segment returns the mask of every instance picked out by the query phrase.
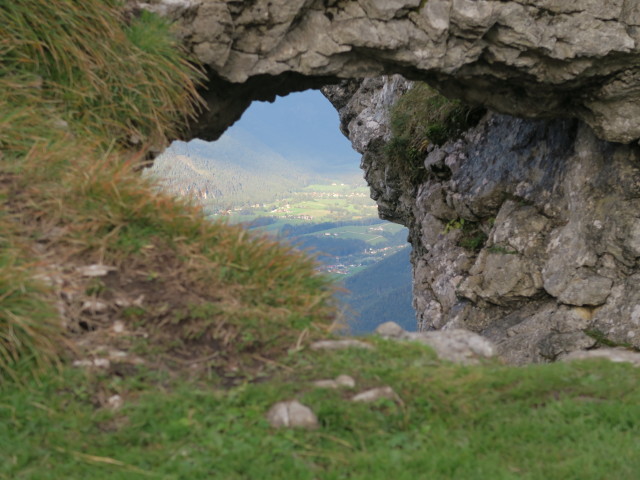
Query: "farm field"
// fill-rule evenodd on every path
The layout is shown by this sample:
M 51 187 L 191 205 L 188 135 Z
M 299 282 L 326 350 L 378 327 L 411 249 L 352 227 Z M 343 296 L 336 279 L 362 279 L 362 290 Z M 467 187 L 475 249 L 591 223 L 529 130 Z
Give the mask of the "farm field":
M 268 204 L 256 205 L 250 208 L 234 208 L 212 217 L 226 217 L 230 223 L 244 223 L 248 228 L 281 238 L 316 254 L 322 265 L 321 269 L 334 274 L 348 276 L 360 271 L 407 246 L 406 239 L 407 235 L 405 227 L 378 219 L 375 202 L 369 198 L 367 187 L 334 183 L 311 185 L 287 198 Z
M 255 205 L 251 207 L 236 207 L 212 216 L 216 218 L 225 217 L 231 223 L 242 223 L 250 229 L 274 236 L 314 255 L 319 262 L 319 269 L 330 274 L 346 288 L 346 293 L 340 296 L 347 325 L 353 333 L 365 333 L 375 328 L 377 324 L 392 319 L 410 330 L 415 328 L 415 316 L 411 304 L 411 273 L 409 258 L 408 232 L 404 226 L 378 219 L 376 203 L 369 198 L 368 186 L 332 183 L 326 184 L 312 184 L 294 193 L 289 197 L 271 203 Z
M 389 222 L 379 224 L 362 226 L 354 225 L 350 226 L 333 228 L 306 235 L 307 236 L 342 238 L 363 240 L 368 244 L 372 246 L 381 245 L 388 242 L 388 234 L 396 234 L 404 230 L 403 226 Z

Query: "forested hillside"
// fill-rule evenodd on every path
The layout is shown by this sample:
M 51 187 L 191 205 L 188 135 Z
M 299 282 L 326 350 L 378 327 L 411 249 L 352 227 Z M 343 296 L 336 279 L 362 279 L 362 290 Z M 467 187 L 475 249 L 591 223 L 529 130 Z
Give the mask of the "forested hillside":
M 364 270 L 345 279 L 344 286 L 349 291 L 341 297 L 348 308 L 345 312 L 350 332 L 354 334 L 368 333 L 374 330 L 379 324 L 389 321 L 396 322 L 406 330 L 412 331 L 416 329 L 416 323 L 415 312 L 412 306 L 412 289 L 411 268 L 409 260 L 410 248 L 407 247 L 370 266 Z
M 222 209 L 234 206 L 247 206 L 258 203 L 270 202 L 291 194 L 296 190 L 302 188 L 315 178 L 314 173 L 272 150 L 247 133 L 236 131 L 236 135 L 225 135 L 215 143 L 194 140 L 188 143 L 176 142 L 154 162 L 149 174 L 159 179 L 169 192 L 183 196 L 192 196 L 205 206 Z
M 327 182 L 339 176 L 343 181 L 358 182 L 362 183 L 361 174 L 356 164 L 336 175 L 336 170 L 345 166 L 335 160 L 324 163 L 312 157 L 294 153 L 284 154 L 274 150 L 251 133 L 239 127 L 235 127 L 215 142 L 207 142 L 196 139 L 187 143 L 175 141 L 167 151 L 157 158 L 147 174 L 158 179 L 168 191 L 178 195 L 193 197 L 211 213 L 235 207 L 242 207 L 271 202 L 291 196 L 311 183 Z

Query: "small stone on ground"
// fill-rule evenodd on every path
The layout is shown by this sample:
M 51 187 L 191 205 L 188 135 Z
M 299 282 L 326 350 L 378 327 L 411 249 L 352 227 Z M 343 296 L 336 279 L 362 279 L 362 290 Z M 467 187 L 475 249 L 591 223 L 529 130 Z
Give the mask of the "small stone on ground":
M 109 409 L 113 410 L 117 410 L 121 408 L 124 402 L 121 396 L 117 394 L 115 394 L 107 399 L 107 405 Z
M 358 340 L 348 339 L 342 340 L 324 340 L 315 342 L 309 347 L 313 350 L 340 350 L 348 348 L 354 348 L 373 349 L 372 345 Z
M 109 272 L 118 270 L 116 269 L 118 268 L 100 264 L 93 264 L 86 266 L 79 267 L 76 269 L 83 277 L 100 277 L 108 275 Z
M 346 387 L 349 388 L 354 388 L 356 384 L 355 380 L 350 376 L 348 375 L 344 375 L 344 374 L 337 377 L 336 376 L 335 382 L 340 386 Z
M 111 365 L 110 360 L 105 358 L 96 358 L 94 359 L 89 359 L 75 360 L 72 365 L 75 367 L 94 368 L 101 368 L 108 369 Z
M 96 300 L 88 300 L 83 303 L 81 308 L 82 312 L 93 314 L 98 314 L 106 312 L 108 310 L 108 306 L 106 303 Z
M 603 358 L 617 363 L 622 362 L 630 363 L 636 367 L 640 367 L 640 352 L 636 352 L 622 348 L 601 348 L 601 349 L 577 351 L 572 352 L 560 358 L 561 361 L 569 361 L 598 358 Z
M 392 388 L 388 386 L 384 386 L 364 391 L 352 397 L 351 400 L 355 402 L 361 402 L 370 403 L 382 398 L 391 400 L 397 402 L 401 404 L 403 403 L 399 396 L 395 392 Z
M 310 408 L 302 404 L 296 400 L 275 403 L 267 413 L 267 419 L 271 426 L 278 428 L 287 427 L 298 427 L 311 429 L 319 427 L 318 420 L 316 416 Z
M 446 330 L 412 333 L 407 334 L 407 339 L 421 342 L 433 348 L 440 359 L 461 364 L 475 364 L 479 363 L 479 358 L 489 358 L 495 356 L 495 349 L 491 341 L 473 332 L 461 329 Z
M 339 375 L 336 379 L 320 380 L 313 382 L 313 385 L 318 388 L 327 388 L 336 389 L 340 387 L 353 388 L 355 387 L 355 380 L 351 377 L 347 375 Z
M 394 322 L 390 321 L 379 325 L 375 330 L 375 333 L 383 337 L 388 338 L 400 338 L 404 336 L 406 332 L 401 326 Z

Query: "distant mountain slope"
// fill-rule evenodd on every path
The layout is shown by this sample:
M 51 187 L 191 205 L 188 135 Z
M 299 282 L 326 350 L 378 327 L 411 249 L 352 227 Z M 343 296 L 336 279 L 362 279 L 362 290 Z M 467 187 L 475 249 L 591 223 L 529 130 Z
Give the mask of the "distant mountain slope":
M 230 128 L 226 134 L 235 135 L 237 129 L 241 128 L 249 132 L 264 144 L 285 157 L 292 159 L 318 174 L 348 183 L 355 183 L 344 175 L 357 175 L 361 180 L 362 174 L 359 168 L 360 154 L 353 150 L 348 139 L 340 131 L 340 121 L 337 111 L 319 91 L 309 90 L 304 92 L 294 93 L 279 98 L 273 103 L 253 102 L 251 106 L 243 115 L 239 122 Z
M 149 173 L 160 178 L 165 186 L 176 194 L 185 195 L 192 195 L 202 200 L 208 205 L 221 207 L 245 205 L 270 201 L 292 192 L 305 186 L 316 177 L 315 173 L 304 166 L 275 152 L 247 133 L 237 129 L 233 135 L 225 135 L 215 143 L 210 143 L 199 140 L 195 140 L 188 143 L 176 142 L 162 155 L 156 160 Z
M 416 321 L 415 312 L 412 306 L 412 287 L 411 268 L 409 260 L 410 248 L 406 248 L 401 251 L 348 278 L 345 282 L 345 288 L 349 290 L 351 294 L 345 294 L 343 299 L 353 312 L 348 315 L 349 326 L 353 334 L 361 334 L 373 331 L 378 325 L 387 321 L 394 321 L 407 330 L 416 331 Z

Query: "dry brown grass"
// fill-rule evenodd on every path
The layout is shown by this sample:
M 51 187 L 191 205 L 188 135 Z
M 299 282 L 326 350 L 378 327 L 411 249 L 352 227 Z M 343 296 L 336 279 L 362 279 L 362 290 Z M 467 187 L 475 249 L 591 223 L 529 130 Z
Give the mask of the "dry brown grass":
M 41 305 L 55 321 L 45 322 L 21 306 L 22 317 L 46 330 L 50 345 L 60 347 L 64 335 L 110 341 L 141 350 L 140 339 L 146 336 L 144 351 L 183 358 L 210 357 L 222 367 L 241 364 L 249 358 L 280 355 L 296 343 L 302 332 L 323 331 L 334 316 L 332 288 L 327 278 L 316 273 L 314 261 L 268 239 L 251 235 L 239 227 L 206 222 L 198 208 L 163 194 L 135 171 L 150 145 L 178 132 L 180 121 L 192 115 L 198 104 L 195 94 L 194 71 L 175 50 L 164 23 L 148 16 L 124 27 L 111 2 L 96 1 L 34 0 L 0 10 L 0 23 L 9 27 L 0 34 L 0 50 L 8 60 L 0 68 L 0 176 L 11 179 L 0 193 L 1 219 L 7 226 L 5 270 L 0 269 L 0 313 L 0 351 L 11 352 L 0 372 L 17 376 L 10 364 L 37 354 L 37 366 L 56 362 L 62 349 L 40 346 L 38 329 L 22 329 L 24 340 L 10 334 L 18 305 Z M 85 278 L 76 267 L 102 263 L 114 268 L 106 277 Z M 124 322 L 131 338 L 114 339 L 110 332 L 115 321 Z M 14 279 L 24 279 L 20 302 L 9 303 L 15 296 Z M 30 279 L 45 272 L 51 286 L 42 288 Z M 106 306 L 100 313 L 84 307 L 89 302 L 100 302 Z M 134 152 L 129 141 L 133 135 L 142 139 Z M 93 348 L 89 341 L 79 341 L 86 353 Z M 34 347 L 24 349 L 28 337 Z M 57 19 L 53 28 L 43 27 Z

